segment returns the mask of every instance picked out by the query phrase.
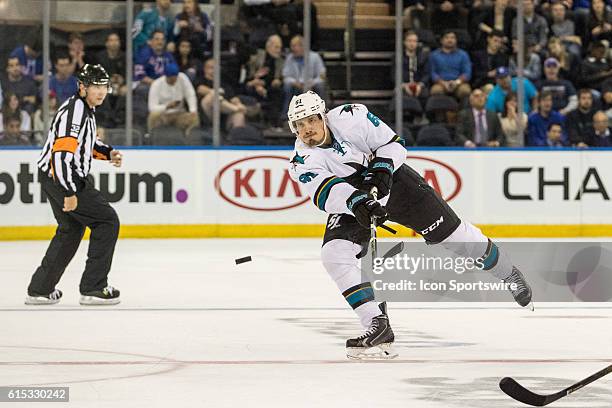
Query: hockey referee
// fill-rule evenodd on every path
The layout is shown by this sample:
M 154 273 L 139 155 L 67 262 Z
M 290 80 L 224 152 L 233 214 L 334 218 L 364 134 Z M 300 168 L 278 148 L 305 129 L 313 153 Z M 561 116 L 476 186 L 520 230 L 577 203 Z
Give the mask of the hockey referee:
M 92 159 L 107 160 L 119 168 L 123 162 L 121 153 L 97 139 L 96 132 L 95 108 L 103 103 L 110 87 L 110 79 L 103 66 L 87 64 L 77 73 L 79 91 L 62 104 L 53 118 L 47 139 L 37 164 L 39 169 L 38 178 L 50 204 L 58 224 L 55 234 L 40 265 L 32 277 L 25 303 L 31 305 L 42 305 L 58 303 L 63 293 L 55 287 L 75 254 L 87 227 L 91 230 L 91 234 L 87 260 L 80 284 L 80 304 L 85 305 L 106 305 L 119 303 L 120 291 L 108 285 L 107 280 L 120 227 L 118 216 L 101 193 L 94 186 L 90 172 Z

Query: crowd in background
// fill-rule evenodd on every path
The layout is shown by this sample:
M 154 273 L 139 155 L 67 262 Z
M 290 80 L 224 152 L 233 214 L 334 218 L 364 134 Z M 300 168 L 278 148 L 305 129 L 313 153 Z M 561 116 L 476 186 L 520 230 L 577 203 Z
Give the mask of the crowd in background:
M 405 0 L 403 13 L 405 24 L 402 91 L 405 121 L 420 128 L 417 136 L 406 141 L 426 146 L 509 147 L 612 146 L 612 4 L 611 0 L 494 0 Z M 102 138 L 106 129 L 125 129 L 126 94 L 133 91 L 133 124 L 153 144 L 203 144 L 209 142 L 214 100 L 220 100 L 223 140 L 225 144 L 265 144 L 262 131 L 287 133 L 286 111 L 290 98 L 310 87 L 333 105 L 328 88 L 325 62 L 317 50 L 325 48 L 319 41 L 316 6 L 311 7 L 313 26 L 308 70 L 304 68 L 303 7 L 300 0 L 241 0 L 239 22 L 224 41 L 221 61 L 221 88 L 216 92 L 213 86 L 215 64 L 212 55 L 213 26 L 211 17 L 203 12 L 197 0 L 183 0 L 181 12 L 171 15 L 171 0 L 157 0 L 136 13 L 132 40 L 134 55 L 133 90 L 127 90 L 125 41 L 118 32 L 107 33 L 104 50 L 91 50 L 81 33 L 69 33 L 66 47 L 53 49 L 49 84 L 50 116 L 77 90 L 76 71 L 89 62 L 102 64 L 111 77 L 111 90 L 104 104 L 95 111 Z M 41 105 L 42 61 L 40 36 L 34 35 L 9 53 L 1 79 L 0 145 L 42 143 L 46 135 Z M 518 108 L 518 55 L 516 1 L 524 2 L 524 105 Z

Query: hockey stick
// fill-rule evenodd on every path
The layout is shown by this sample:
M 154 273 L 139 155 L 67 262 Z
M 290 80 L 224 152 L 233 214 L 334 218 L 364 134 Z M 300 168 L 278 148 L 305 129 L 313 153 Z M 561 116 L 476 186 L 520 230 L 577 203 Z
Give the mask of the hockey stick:
M 377 229 L 376 220 L 372 215 L 371 220 L 370 227 L 370 236 L 369 245 L 372 257 L 372 263 L 377 257 L 377 232 L 376 227 Z M 377 200 L 378 191 L 376 186 L 371 188 L 370 193 L 374 198 L 374 200 Z
M 515 380 L 509 377 L 506 377 L 501 380 L 499 386 L 504 393 L 516 400 L 532 406 L 545 406 L 566 396 L 603 377 L 612 372 L 612 364 L 598 372 L 559 392 L 548 395 L 543 395 L 537 394 L 527 389 L 521 385 Z

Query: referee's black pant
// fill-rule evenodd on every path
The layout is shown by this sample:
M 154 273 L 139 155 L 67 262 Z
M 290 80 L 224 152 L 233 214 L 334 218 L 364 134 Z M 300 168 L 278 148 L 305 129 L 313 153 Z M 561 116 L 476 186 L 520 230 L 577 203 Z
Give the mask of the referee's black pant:
M 38 177 L 43 189 L 47 196 L 58 224 L 55 234 L 40 265 L 32 277 L 28 290 L 29 295 L 38 294 L 43 296 L 52 292 L 75 254 L 79 246 L 85 231 L 85 227 L 89 227 L 91 231 L 87 262 L 80 284 L 80 290 L 81 294 L 102 289 L 108 285 L 107 278 L 111 267 L 115 246 L 118 236 L 120 225 L 117 214 L 100 192 L 94 188 L 92 177 L 84 179 L 76 177 L 78 204 L 76 210 L 69 212 L 63 212 L 64 198 L 63 191 L 45 174 L 39 171 Z

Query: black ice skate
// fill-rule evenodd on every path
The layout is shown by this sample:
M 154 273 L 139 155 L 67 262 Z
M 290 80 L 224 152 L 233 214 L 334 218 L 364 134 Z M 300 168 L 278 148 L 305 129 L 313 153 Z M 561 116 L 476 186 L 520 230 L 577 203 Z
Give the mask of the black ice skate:
M 83 293 L 80 299 L 80 305 L 115 305 L 120 303 L 120 291 L 112 286 L 108 286 L 101 290 Z
M 391 328 L 387 314 L 386 302 L 379 304 L 382 314 L 373 318 L 370 326 L 364 334 L 356 338 L 348 339 L 346 343 L 347 358 L 362 360 L 363 359 L 391 359 L 399 356 L 393 349 L 392 344 L 394 341 L 394 334 Z
M 503 280 L 506 283 L 512 284 L 512 283 L 516 284 L 516 290 L 509 289 L 513 296 L 515 300 L 520 306 L 524 307 L 529 306 L 533 310 L 534 308 L 532 303 L 532 291 L 529 285 L 526 281 L 523 275 L 517 268 L 513 266 L 512 272 L 507 278 Z
M 60 300 L 63 294 L 60 290 L 55 289 L 54 291 L 49 294 L 45 295 L 38 294 L 32 293 L 28 293 L 25 302 L 26 305 L 48 305 L 57 304 Z

